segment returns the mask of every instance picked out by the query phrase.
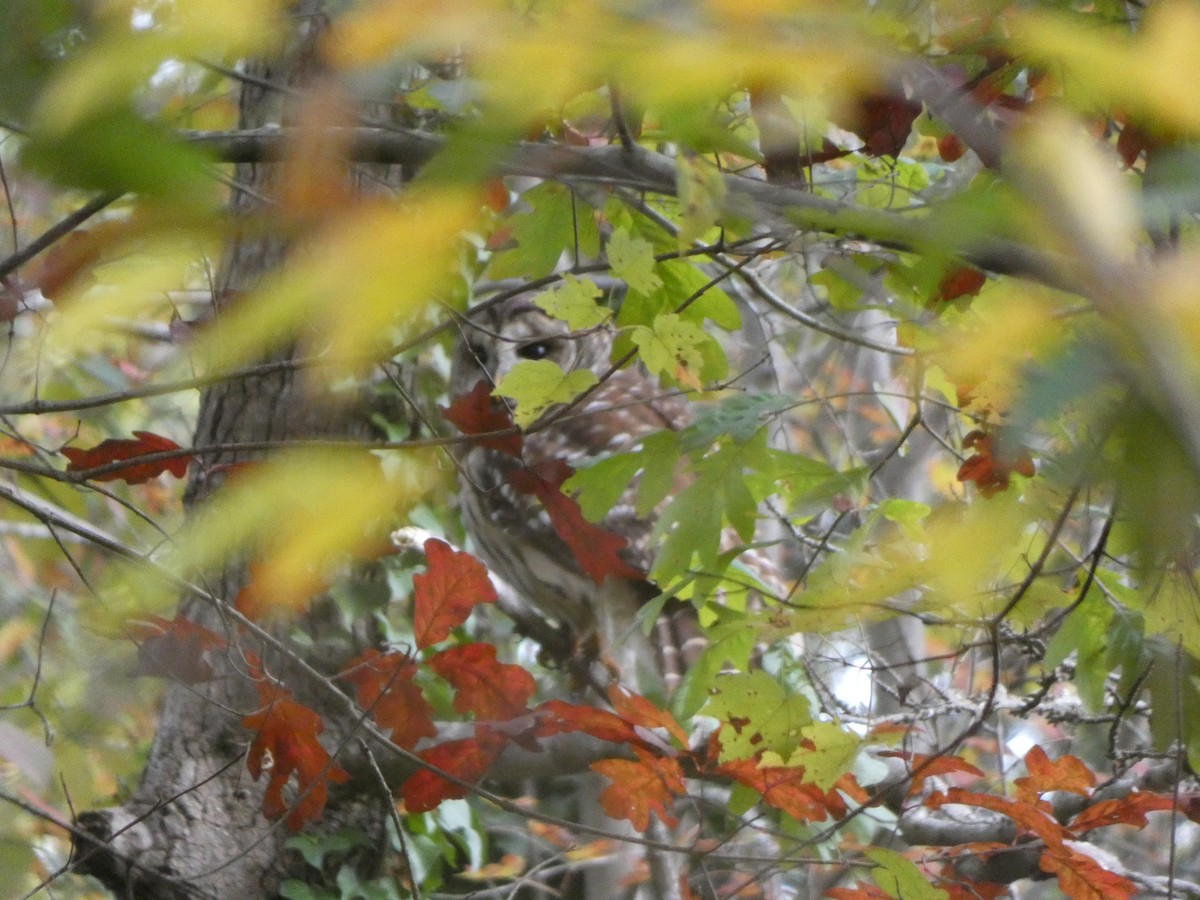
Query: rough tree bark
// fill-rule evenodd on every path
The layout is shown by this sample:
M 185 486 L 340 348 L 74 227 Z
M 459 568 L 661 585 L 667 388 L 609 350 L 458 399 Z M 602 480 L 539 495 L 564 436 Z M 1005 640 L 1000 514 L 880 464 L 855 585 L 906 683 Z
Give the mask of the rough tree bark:
M 246 772 L 245 753 L 249 738 L 239 719 L 259 704 L 234 640 L 224 658 L 214 660 L 215 679 L 195 686 L 172 684 L 165 694 L 157 734 L 138 788 L 123 806 L 79 814 L 75 853 L 76 870 L 93 875 L 122 898 L 256 898 L 273 896 L 284 878 L 305 876 L 304 861 L 283 846 L 291 834 L 282 823 L 269 823 L 261 814 L 265 778 L 255 784 Z M 295 370 L 285 364 L 270 374 L 218 383 L 204 391 L 194 441 L 198 445 L 261 441 L 281 442 L 301 437 L 346 435 L 356 423 L 303 395 Z M 300 86 L 313 78 L 313 43 L 324 26 L 326 0 L 299 0 L 291 9 L 293 29 L 287 49 L 276 60 L 246 63 L 240 98 L 240 125 L 252 128 L 281 122 L 281 92 L 266 85 Z M 285 249 L 280 237 L 239 236 L 229 248 L 214 296 L 215 315 L 279 263 Z M 374 847 L 381 847 L 386 799 L 365 789 L 334 792 L 318 828 L 331 829 L 352 824 L 375 836 Z M 271 164 L 239 164 L 237 181 L 251 189 L 233 197 L 233 215 L 263 214 L 258 197 L 271 194 Z M 234 633 L 219 608 L 195 596 L 182 599 L 181 612 L 197 622 L 232 638 Z M 230 602 L 245 581 L 244 565 L 232 563 L 216 582 L 206 585 L 214 596 Z M 198 466 L 184 498 L 189 509 L 197 507 L 214 486 Z M 367 852 L 355 860 L 365 871 L 373 865 L 378 852 Z M 231 453 L 212 459 L 211 464 L 235 462 L 240 456 Z M 263 657 L 274 670 L 284 661 Z M 275 357 L 286 364 L 290 350 Z

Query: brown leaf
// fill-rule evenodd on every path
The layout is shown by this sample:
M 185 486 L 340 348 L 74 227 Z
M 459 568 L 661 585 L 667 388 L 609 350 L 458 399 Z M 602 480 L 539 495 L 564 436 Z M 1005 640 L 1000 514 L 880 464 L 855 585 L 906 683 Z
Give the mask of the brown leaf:
M 214 632 L 178 614 L 175 619 L 169 620 L 156 616 L 128 623 L 129 632 L 139 641 L 137 662 L 130 674 L 135 677 L 163 677 L 175 679 L 185 684 L 195 684 L 211 680 L 214 672 L 204 657 L 207 651 L 227 646 L 225 639 Z
M 452 629 L 462 624 L 477 604 L 497 602 L 497 594 L 483 563 L 470 554 L 455 550 L 441 540 L 430 538 L 423 544 L 429 565 L 427 573 L 414 575 L 414 634 L 418 648 L 424 649 L 445 639 Z

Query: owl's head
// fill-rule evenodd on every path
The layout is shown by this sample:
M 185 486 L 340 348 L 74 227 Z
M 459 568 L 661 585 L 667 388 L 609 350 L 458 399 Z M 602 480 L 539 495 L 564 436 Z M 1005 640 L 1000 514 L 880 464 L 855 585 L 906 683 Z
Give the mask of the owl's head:
M 468 392 L 481 378 L 493 384 L 500 381 L 516 365 L 525 360 L 550 360 L 566 371 L 585 369 L 601 374 L 609 367 L 613 335 L 612 330 L 604 326 L 573 332 L 561 321 L 550 317 L 533 303 L 531 294 L 523 294 L 471 313 L 461 323 L 459 340 L 454 353 L 451 379 L 452 393 Z

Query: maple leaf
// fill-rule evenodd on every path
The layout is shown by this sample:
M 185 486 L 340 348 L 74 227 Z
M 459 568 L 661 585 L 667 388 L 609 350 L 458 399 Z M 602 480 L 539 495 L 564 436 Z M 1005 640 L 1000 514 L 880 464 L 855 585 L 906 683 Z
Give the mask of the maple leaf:
M 602 740 L 617 743 L 632 743 L 640 740 L 632 724 L 612 712 L 589 706 L 572 704 L 552 698 L 534 709 L 538 737 L 549 737 L 557 734 L 571 732 L 584 732 Z
M 1174 803 L 1171 797 L 1148 792 L 1139 791 L 1118 799 L 1100 801 L 1088 807 L 1073 818 L 1068 827 L 1073 834 L 1080 835 L 1090 830 L 1111 825 L 1120 824 L 1141 828 L 1147 825 L 1146 813 L 1158 811 L 1168 811 L 1173 809 Z
M 606 759 L 593 763 L 590 768 L 613 782 L 601 792 L 599 800 L 603 809 L 612 818 L 629 820 L 640 833 L 648 829 L 650 813 L 655 813 L 661 821 L 670 826 L 678 825 L 678 819 L 670 810 L 674 797 L 684 794 L 685 788 L 682 771 L 676 759 L 660 756 L 635 745 L 636 761 L 624 759 Z
M 1087 796 L 1096 783 L 1095 776 L 1082 760 L 1075 756 L 1065 755 L 1053 763 L 1040 746 L 1034 745 L 1024 758 L 1029 775 L 1015 779 L 1018 790 L 1018 799 L 1034 803 L 1040 794 L 1053 791 L 1064 791 Z
M 445 742 L 418 754 L 419 758 L 428 764 L 448 773 L 469 784 L 474 784 L 484 776 L 505 746 L 506 742 L 502 735 L 491 729 L 477 726 L 475 737 Z M 427 812 L 437 807 L 443 800 L 464 798 L 470 789 L 451 781 L 431 769 L 422 769 L 405 780 L 400 792 L 407 811 L 415 813 Z
M 471 391 L 453 399 L 449 407 L 438 407 L 442 418 L 454 425 L 464 434 L 473 438 L 472 443 L 518 458 L 522 450 L 522 435 L 516 431 L 511 413 L 505 405 L 492 395 L 490 385 L 481 379 Z M 511 434 L 493 435 L 489 433 L 511 430 Z
M 536 690 L 536 684 L 530 672 L 518 665 L 497 662 L 495 646 L 483 643 L 473 643 L 446 649 L 429 658 L 428 663 L 433 670 L 457 690 L 453 703 L 455 710 L 462 714 L 473 713 L 477 718 L 487 720 L 505 720 L 517 717 L 526 712 L 526 703 Z
M 135 440 L 110 438 L 90 449 L 63 447 L 60 452 L 70 460 L 66 472 L 81 472 L 109 465 L 118 461 L 133 460 L 151 454 L 182 449 L 178 444 L 164 437 L 145 431 L 134 431 Z M 140 463 L 133 462 L 114 470 L 89 477 L 95 481 L 123 480 L 130 484 L 139 484 L 167 472 L 178 478 L 185 477 L 192 455 L 186 455 L 152 462 Z
M 561 459 L 551 459 L 536 466 L 517 469 L 507 474 L 510 483 L 517 492 L 536 496 L 546 510 L 556 533 L 568 547 L 585 573 L 599 586 L 609 576 L 643 581 L 646 575 L 620 558 L 618 552 L 628 544 L 627 539 L 609 530 L 585 520 L 577 501 L 563 493 L 561 486 L 575 471 Z
M 370 712 L 374 720 L 385 734 L 390 734 L 392 741 L 405 749 L 412 749 L 421 738 L 437 736 L 437 728 L 433 721 L 434 710 L 414 681 L 417 667 L 413 659 L 405 653 L 394 652 L 384 654 L 370 647 L 349 663 L 339 676 L 354 685 L 359 706 Z
M 258 780 L 265 769 L 270 771 L 269 779 L 263 802 L 263 814 L 269 819 L 278 819 L 288 810 L 282 791 L 294 772 L 300 797 L 286 819 L 288 827 L 295 831 L 308 822 L 320 819 L 327 801 L 330 782 L 341 783 L 349 779 L 348 773 L 332 759 L 317 738 L 324 726 L 321 717 L 311 709 L 295 701 L 289 692 L 269 683 L 265 688 L 260 682 L 259 689 L 266 708 L 241 720 L 246 728 L 257 732 L 247 754 L 247 768 L 254 780 Z
M 129 632 L 141 642 L 138 646 L 138 660 L 130 674 L 135 677 L 143 676 L 172 678 L 186 684 L 194 684 L 211 680 L 214 672 L 203 656 L 207 651 L 227 646 L 224 638 L 211 630 L 195 623 L 181 615 L 177 615 L 172 621 L 156 616 L 128 623 Z
M 1011 475 L 1014 471 L 1026 477 L 1033 477 L 1036 471 L 1032 458 L 1023 449 L 1015 459 L 997 458 L 994 454 L 994 436 L 975 429 L 962 440 L 964 449 L 974 448 L 976 452 L 960 466 L 956 477 L 960 482 L 975 481 L 979 492 L 985 497 L 991 497 L 1008 488 Z
M 445 639 L 452 629 L 463 623 L 478 603 L 496 603 L 497 594 L 483 563 L 467 552 L 455 550 L 439 539 L 430 538 L 423 544 L 429 566 L 427 572 L 413 576 L 414 590 L 414 634 L 418 648 L 424 649 Z

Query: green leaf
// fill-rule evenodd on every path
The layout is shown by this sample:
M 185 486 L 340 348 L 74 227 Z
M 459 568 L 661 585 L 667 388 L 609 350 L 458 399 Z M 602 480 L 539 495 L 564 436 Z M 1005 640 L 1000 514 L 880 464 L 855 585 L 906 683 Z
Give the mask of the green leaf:
M 700 712 L 722 722 L 719 734 L 721 745 L 721 761 L 752 758 L 765 749 L 786 758 L 796 749 L 802 737 L 801 730 L 812 722 L 809 706 L 804 698 L 791 695 L 771 676 L 761 670 L 718 677 L 713 694 Z
M 513 367 L 495 387 L 493 394 L 508 397 L 515 401 L 514 421 L 520 427 L 524 428 L 536 421 L 547 409 L 556 404 L 569 402 L 581 393 L 598 382 L 597 376 L 589 370 L 577 370 L 567 373 L 551 360 L 525 360 Z
M 585 518 L 593 522 L 600 522 L 627 489 L 644 465 L 643 452 L 617 454 L 597 461 L 585 468 L 578 470 L 563 485 L 564 490 L 575 494 Z
M 641 358 L 651 373 L 659 375 L 688 387 L 699 388 L 703 382 L 705 360 L 700 348 L 703 344 L 711 339 L 699 326 L 683 320 L 676 314 L 663 314 L 656 318 L 652 328 L 637 325 L 632 332 L 632 341 L 639 349 Z
M 708 642 L 698 659 L 689 666 L 673 698 L 673 708 L 680 719 L 688 718 L 697 713 L 709 698 L 711 689 L 726 666 L 744 670 L 748 668 L 751 655 L 754 649 L 756 636 L 743 617 L 739 616 L 734 620 L 708 631 Z
M 649 242 L 641 238 L 631 236 L 625 228 L 619 227 L 614 230 L 607 247 L 608 258 L 614 275 L 626 282 L 630 289 L 644 293 L 650 293 L 662 286 L 662 280 L 657 273 L 653 249 Z
M 912 862 L 894 851 L 880 847 L 870 847 L 863 850 L 864 855 L 877 864 L 872 871 L 872 876 L 878 886 L 900 900 L 948 900 L 949 894 L 944 890 L 934 887 L 918 867 Z
M 697 240 L 702 238 L 708 230 L 714 226 L 721 212 L 726 192 L 726 187 L 722 173 L 706 159 L 681 151 L 676 157 L 676 172 L 677 194 L 681 210 L 681 221 L 678 236 L 678 242 L 681 249 L 687 249 Z
M 595 301 L 603 295 L 601 290 L 592 280 L 579 278 L 567 273 L 562 284 L 535 296 L 533 302 L 547 314 L 566 323 L 570 330 L 577 331 L 592 328 L 605 322 L 614 315 L 611 310 Z
M 833 722 L 816 722 L 801 729 L 802 736 L 814 743 L 814 749 L 798 749 L 789 760 L 788 765 L 803 765 L 805 772 L 805 780 L 814 783 L 823 790 L 830 790 L 836 781 L 849 771 L 854 764 L 861 742 L 857 736 Z
M 897 498 L 887 498 L 879 504 L 878 511 L 884 518 L 899 525 L 909 539 L 915 541 L 922 541 L 926 536 L 921 524 L 931 512 L 930 506 L 922 502 Z
M 518 243 L 516 248 L 496 254 L 489 267 L 490 276 L 497 279 L 515 277 L 538 278 L 554 272 L 564 251 L 574 253 L 576 246 L 583 257 L 593 258 L 599 253 L 599 234 L 591 207 L 577 198 L 570 190 L 554 182 L 545 182 L 523 193 L 520 200 L 531 207 L 530 211 L 515 214 L 511 221 L 512 238 Z
M 748 441 L 761 429 L 772 416 L 795 406 L 795 399 L 776 394 L 735 394 L 700 412 L 694 421 L 683 433 L 683 446 L 689 450 L 713 445 L 722 435 L 728 435 L 738 442 Z

